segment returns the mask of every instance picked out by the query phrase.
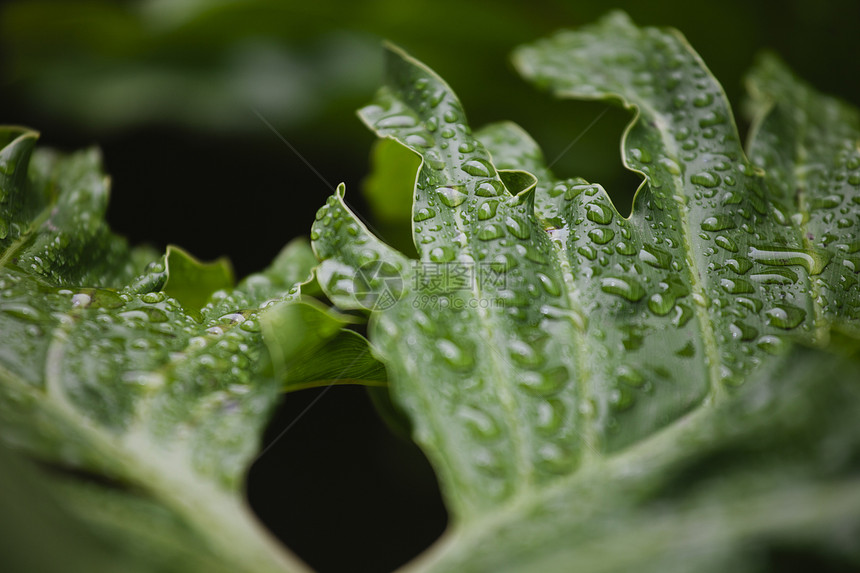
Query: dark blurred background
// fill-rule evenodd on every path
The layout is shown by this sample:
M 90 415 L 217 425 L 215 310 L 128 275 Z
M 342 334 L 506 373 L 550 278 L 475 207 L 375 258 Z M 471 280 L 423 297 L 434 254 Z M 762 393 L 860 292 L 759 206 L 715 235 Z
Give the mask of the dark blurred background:
M 114 229 L 135 243 L 180 244 L 202 259 L 229 255 L 239 277 L 264 267 L 290 238 L 307 234 L 315 212 L 339 181 L 347 184 L 349 202 L 373 222 L 361 193 L 373 138 L 355 117 L 355 109 L 368 101 L 381 81 L 381 39 L 391 39 L 439 72 L 459 94 L 474 127 L 505 118 L 521 123 L 553 158 L 581 136 L 555 166 L 559 175 L 578 175 L 603 184 L 625 212 L 638 181 L 620 167 L 619 138 L 629 116 L 613 108 L 583 134 L 606 107 L 603 103 L 557 102 L 520 81 L 507 59 L 512 48 L 561 28 L 593 22 L 611 6 L 602 1 L 566 2 L 545 0 L 480 2 L 376 0 L 372 1 L 154 0 L 130 2 L 68 0 L 6 2 L 0 9 L 0 122 L 27 125 L 42 132 L 42 144 L 68 150 L 99 145 L 114 187 L 109 219 Z M 383 426 L 362 388 L 336 388 L 288 395 L 265 436 L 270 443 L 292 422 L 296 422 L 252 468 L 248 481 L 249 500 L 263 521 L 298 554 L 321 571 L 389 571 L 418 553 L 442 533 L 446 518 L 432 472 L 418 449 Z M 739 117 L 743 76 L 758 50 L 772 48 L 809 82 L 855 104 L 860 103 L 860 3 L 850 0 L 823 2 L 792 0 L 753 3 L 739 0 L 616 2 L 640 24 L 679 27 L 723 84 Z

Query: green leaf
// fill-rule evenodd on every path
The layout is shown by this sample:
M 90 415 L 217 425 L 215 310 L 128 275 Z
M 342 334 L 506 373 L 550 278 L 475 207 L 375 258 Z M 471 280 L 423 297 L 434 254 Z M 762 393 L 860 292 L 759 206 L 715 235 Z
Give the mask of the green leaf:
M 276 371 L 276 375 L 282 382 L 284 389 L 288 391 L 334 384 L 362 384 L 366 386 L 385 386 L 387 380 L 384 366 L 372 356 L 367 340 L 360 335 L 343 327 L 356 321 L 352 316 L 334 314 L 320 305 L 307 302 L 283 305 L 266 314 L 263 320 L 263 332 L 275 363 L 284 365 Z
M 860 333 L 857 320 L 860 314 L 856 299 L 856 292 L 860 269 L 860 236 L 855 229 L 860 222 L 860 115 L 856 109 L 833 98 L 820 95 L 803 82 L 795 78 L 787 68 L 774 57 L 761 57 L 747 80 L 756 116 L 748 147 L 752 161 L 765 171 L 767 184 L 779 215 L 799 222 L 807 248 L 831 253 L 833 258 L 815 282 L 815 292 L 821 299 L 821 313 L 856 336 Z
M 13 128 L 0 130 L 0 219 L 5 223 L 0 248 L 0 425 L 3 441 L 56 471 L 96 477 L 96 485 L 83 485 L 77 479 L 54 479 L 58 501 L 99 538 L 111 540 L 157 571 L 301 571 L 304 567 L 270 540 L 247 511 L 240 488 L 244 473 L 258 449 L 260 435 L 284 385 L 281 378 L 297 359 L 307 359 L 303 339 L 270 339 L 261 332 L 274 313 L 283 322 L 286 307 L 297 302 L 315 261 L 305 240 L 288 245 L 268 270 L 245 278 L 235 289 L 225 290 L 231 276 L 223 262 L 207 268 L 174 248 L 159 260 L 146 251 L 132 250 L 103 223 L 109 190 L 95 150 L 65 157 L 34 150 L 35 133 Z M 340 335 L 341 321 L 315 338 L 317 345 Z M 176 557 L 175 563 L 166 563 L 164 555 Z
M 169 245 L 165 257 L 165 267 L 167 278 L 162 291 L 168 296 L 175 298 L 187 311 L 199 311 L 208 301 L 211 294 L 218 290 L 231 288 L 234 284 L 233 272 L 229 261 L 225 258 L 209 263 L 203 263 L 197 260 L 191 255 L 177 246 Z
M 735 471 L 719 494 L 668 496 L 665 514 L 649 494 L 671 481 L 672 472 L 756 436 L 778 436 L 783 418 L 771 425 L 756 418 L 759 405 L 792 412 L 803 401 L 791 392 L 820 392 L 847 400 L 832 424 L 807 411 L 800 424 L 844 433 L 848 451 L 858 443 L 844 416 L 857 403 L 856 366 L 819 353 L 788 352 L 792 341 L 824 345 L 834 324 L 857 327 L 858 286 L 838 283 L 848 248 L 808 238 L 809 203 L 830 192 L 818 186 L 791 208 L 780 203 L 766 175 L 745 155 L 723 90 L 678 32 L 636 28 L 625 16 L 617 13 L 579 32 L 564 32 L 518 51 L 514 61 L 526 77 L 561 96 L 612 101 L 635 112 L 622 144 L 624 165 L 643 176 L 630 217 L 622 217 L 603 188 L 580 179 L 558 180 L 549 171 L 536 144 L 512 123 L 494 126 L 474 137 L 453 91 L 430 70 L 394 47 L 387 51 L 388 83 L 359 115 L 381 137 L 396 140 L 421 158 L 412 210 L 417 260 L 410 260 L 373 236 L 344 203 L 342 186 L 319 212 L 310 237 L 321 264 L 316 274 L 327 295 L 338 307 L 372 309 L 369 336 L 389 372 L 392 395 L 414 423 L 414 436 L 436 468 L 452 517 L 452 531 L 440 548 L 415 566 L 415 570 L 580 570 L 607 570 L 685 568 L 677 554 L 656 555 L 651 542 L 681 539 L 699 509 L 712 538 L 685 538 L 691 546 L 713 549 L 711 567 L 739 560 L 745 532 L 757 539 L 789 535 L 860 517 L 860 500 L 855 480 L 832 482 L 843 497 L 831 495 L 814 468 L 795 483 L 780 476 L 797 468 L 777 456 L 759 481 Z M 645 562 L 636 562 L 637 551 L 613 553 L 616 539 L 634 541 Z M 666 523 L 641 543 L 634 535 L 658 517 Z M 800 502 L 789 517 L 776 510 L 796 493 Z M 750 508 L 768 512 L 743 530 Z M 840 149 L 824 146 L 821 157 L 834 158 Z M 734 504 L 725 516 L 718 509 L 730 500 Z
M 398 191 L 411 185 L 415 179 L 415 174 L 419 166 L 419 159 L 392 140 L 379 140 L 373 147 L 371 154 L 371 173 L 363 183 L 364 196 L 371 205 L 375 221 L 384 224 L 400 223 L 403 218 L 403 214 L 411 212 L 412 197 Z

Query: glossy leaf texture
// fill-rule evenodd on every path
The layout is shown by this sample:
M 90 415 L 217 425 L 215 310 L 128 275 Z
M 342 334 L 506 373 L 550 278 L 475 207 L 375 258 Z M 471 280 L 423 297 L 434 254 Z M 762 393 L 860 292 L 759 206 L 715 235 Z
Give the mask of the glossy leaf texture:
M 349 321 L 299 297 L 316 261 L 306 240 L 289 244 L 266 271 L 249 276 L 234 288 L 227 263 L 202 264 L 173 246 L 162 258 L 145 249 L 130 249 L 104 222 L 109 187 L 95 150 L 64 156 L 34 150 L 37 134 L 23 129 L 5 127 L 0 133 L 0 351 L 0 429 L 4 443 L 53 469 L 60 503 L 99 535 L 136 555 L 137 566 L 160 571 L 297 571 L 305 568 L 270 540 L 246 509 L 241 488 L 244 473 L 258 451 L 261 434 L 282 391 L 320 381 L 308 361 L 317 354 L 339 353 L 338 371 L 325 371 L 329 379 L 373 377 L 378 385 L 385 378 L 380 365 L 370 357 L 365 339 L 343 328 Z M 69 478 L 75 475 L 89 476 L 92 484 Z
M 765 159 L 747 159 L 722 88 L 678 32 L 635 27 L 624 14 L 612 14 L 594 26 L 560 34 L 517 51 L 515 62 L 525 77 L 563 97 L 607 99 L 635 112 L 622 145 L 624 165 L 643 176 L 630 217 L 622 217 L 603 188 L 580 179 L 559 180 L 550 173 L 536 144 L 514 124 L 497 124 L 473 136 L 454 92 L 432 71 L 394 47 L 387 51 L 388 83 L 359 115 L 380 137 L 393 139 L 422 158 L 413 194 L 413 236 L 419 259 L 411 260 L 381 242 L 348 210 L 342 186 L 319 212 L 312 233 L 320 284 L 337 307 L 371 309 L 370 337 L 390 375 L 391 393 L 413 422 L 415 437 L 435 466 L 453 518 L 452 532 L 438 550 L 414 565 L 416 570 L 475 571 L 520 570 L 608 570 L 684 568 L 648 546 L 683 532 L 698 511 L 714 512 L 712 568 L 736 559 L 745 504 L 774 487 L 772 498 L 762 497 L 758 508 L 775 512 L 749 526 L 750 537 L 795 534 L 799 527 L 857 518 L 860 501 L 857 481 L 845 480 L 843 506 L 813 479 L 794 484 L 776 479 L 781 468 L 777 462 L 759 482 L 733 471 L 723 493 L 669 500 L 663 529 L 641 542 L 635 534 L 659 515 L 640 505 L 672 479 L 672 472 L 745 439 L 774 432 L 785 419 L 760 420 L 756 408 L 786 409 L 820 372 L 833 377 L 820 391 L 831 398 L 843 392 L 855 407 L 857 365 L 816 352 L 789 352 L 793 341 L 825 346 L 833 325 L 856 330 L 860 297 L 850 277 L 851 225 L 830 241 L 815 239 L 813 204 L 825 186 L 808 184 L 799 200 L 791 201 L 791 182 L 770 171 Z M 842 131 L 842 139 L 814 139 L 822 174 L 857 141 L 857 131 Z M 857 191 L 846 190 L 837 208 L 845 219 L 858 223 Z M 776 508 L 795 493 L 803 500 L 793 517 L 781 523 Z M 858 445 L 842 411 L 833 431 L 848 433 L 846 452 Z M 768 105 L 758 133 L 783 129 Z M 793 166 L 799 152 L 793 151 L 766 160 Z M 738 512 L 718 515 L 721 502 L 736 501 Z M 630 540 L 632 551 L 610 551 L 618 540 Z M 847 158 L 835 166 L 847 182 Z M 708 540 L 687 541 L 707 552 Z M 802 423 L 827 425 L 810 414 Z M 818 95 L 810 92 L 808 106 L 816 108 Z
M 857 285 L 860 275 L 860 135 L 860 116 L 857 109 L 831 97 L 823 96 L 798 79 L 773 55 L 762 56 L 747 78 L 754 123 L 748 147 L 751 159 L 755 165 L 763 169 L 771 197 L 781 217 L 790 217 L 801 226 L 806 247 L 833 255 L 830 263 L 814 281 L 815 293 L 820 297 L 821 313 L 844 329 L 856 335 L 858 322 Z

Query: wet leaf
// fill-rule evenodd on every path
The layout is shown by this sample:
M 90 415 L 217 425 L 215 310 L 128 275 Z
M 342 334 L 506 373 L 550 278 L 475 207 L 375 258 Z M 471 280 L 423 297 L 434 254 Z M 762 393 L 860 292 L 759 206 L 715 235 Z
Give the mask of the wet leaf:
M 36 133 L 5 127 L 0 133 L 0 222 L 0 426 L 4 442 L 55 471 L 51 482 L 61 504 L 100 538 L 114 540 L 145 571 L 300 571 L 305 567 L 270 540 L 246 509 L 241 488 L 243 476 L 258 450 L 261 433 L 282 391 L 320 383 L 316 370 L 303 362 L 342 349 L 342 361 L 323 372 L 329 383 L 341 377 L 356 382 L 369 373 L 379 385 L 385 370 L 369 356 L 366 340 L 342 329 L 348 320 L 298 299 L 316 261 L 306 241 L 290 243 L 266 271 L 247 277 L 234 289 L 228 263 L 202 264 L 174 246 L 161 258 L 146 250 L 130 249 L 104 222 L 109 187 L 95 150 L 64 156 L 34 150 Z M 90 477 L 94 483 L 73 479 L 75 475 Z
M 744 531 L 756 539 L 797 534 L 860 516 L 857 481 L 839 481 L 840 496 L 830 497 L 815 465 L 795 481 L 778 478 L 785 469 L 777 458 L 759 482 L 733 470 L 722 493 L 700 496 L 685 492 L 666 501 L 665 529 L 640 542 L 635 533 L 660 513 L 649 494 L 671 482 L 672 472 L 742 440 L 778 434 L 780 424 L 742 414 L 748 408 L 796 408 L 797 393 L 845 394 L 856 408 L 856 365 L 816 352 L 790 351 L 794 342 L 825 346 L 832 326 L 856 329 L 860 302 L 857 284 L 844 282 L 850 229 L 831 241 L 818 241 L 809 205 L 830 200 L 827 185 L 808 185 L 794 203 L 779 200 L 790 182 L 757 157 L 747 159 L 722 88 L 678 32 L 637 27 L 617 12 L 581 31 L 561 33 L 516 52 L 516 66 L 530 80 L 562 97 L 609 100 L 635 112 L 622 144 L 624 165 L 643 176 L 630 217 L 623 218 L 602 187 L 580 179 L 559 180 L 550 172 L 536 143 L 514 124 L 497 124 L 473 135 L 454 92 L 429 69 L 394 47 L 387 51 L 388 83 L 359 115 L 381 137 L 395 140 L 422 159 L 413 193 L 413 236 L 419 259 L 411 260 L 374 237 L 346 206 L 342 186 L 319 212 L 312 231 L 321 287 L 338 307 L 371 309 L 370 338 L 389 371 L 393 397 L 412 420 L 415 437 L 437 471 L 455 525 L 439 549 L 417 563 L 414 570 L 477 571 L 580 570 L 680 567 L 677 554 L 655 555 L 651 544 L 659 540 L 670 551 L 672 534 L 686 530 L 699 508 L 705 515 L 731 500 L 739 512 L 713 516 L 713 537 L 689 542 L 722 566 L 741 558 Z M 841 181 L 858 137 L 857 127 L 842 127 L 843 139 L 815 138 L 820 169 Z M 829 426 L 810 413 L 800 423 L 841 432 L 850 450 L 858 445 L 844 415 Z M 846 219 L 857 222 L 857 192 L 838 202 Z M 745 503 L 769 513 L 744 530 Z M 803 500 L 791 517 L 780 516 L 779 505 L 794 495 Z M 787 164 L 810 156 L 789 146 Z M 630 540 L 631 552 L 615 551 L 615 539 Z M 780 124 L 768 107 L 760 123 Z M 804 115 L 789 97 L 790 114 Z

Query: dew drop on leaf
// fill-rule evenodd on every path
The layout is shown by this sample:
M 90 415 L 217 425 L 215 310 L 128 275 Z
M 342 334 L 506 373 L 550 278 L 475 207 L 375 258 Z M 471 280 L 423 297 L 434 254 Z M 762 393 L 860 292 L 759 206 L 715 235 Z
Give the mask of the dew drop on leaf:
M 645 294 L 645 290 L 638 281 L 632 278 L 624 277 L 603 277 L 600 282 L 602 291 L 616 295 L 632 302 L 636 302 L 642 299 Z
M 770 324 L 779 328 L 788 330 L 797 327 L 804 319 L 806 315 L 806 311 L 802 309 L 786 303 L 779 303 L 772 308 L 765 311 L 765 314 L 768 318 Z
M 612 210 L 609 206 L 599 203 L 593 202 L 595 203 L 589 203 L 586 208 L 586 215 L 589 220 L 601 224 L 609 224 L 612 220 L 613 217 Z
M 720 176 L 711 172 L 706 171 L 691 175 L 690 179 L 693 184 L 708 188 L 714 188 L 720 184 Z

